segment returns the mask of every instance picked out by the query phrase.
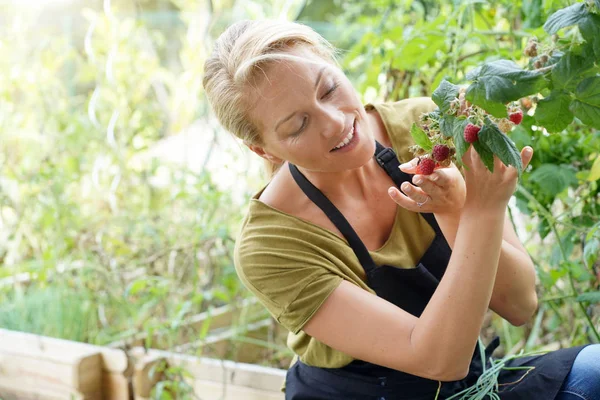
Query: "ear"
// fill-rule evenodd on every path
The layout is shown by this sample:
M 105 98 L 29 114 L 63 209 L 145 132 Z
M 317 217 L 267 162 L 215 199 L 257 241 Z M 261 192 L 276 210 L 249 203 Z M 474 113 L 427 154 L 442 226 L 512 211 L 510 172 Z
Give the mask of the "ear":
M 255 145 L 247 145 L 249 149 L 261 157 L 267 160 L 272 163 L 278 164 L 282 164 L 284 161 L 280 158 L 266 151 L 263 147 Z

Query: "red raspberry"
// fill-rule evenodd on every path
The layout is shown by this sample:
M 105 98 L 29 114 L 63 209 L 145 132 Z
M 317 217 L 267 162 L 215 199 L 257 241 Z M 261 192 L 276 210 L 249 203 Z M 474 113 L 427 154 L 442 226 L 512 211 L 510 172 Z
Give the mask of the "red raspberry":
M 522 111 L 516 111 L 518 112 L 511 113 L 509 116 L 509 120 L 515 124 L 517 125 L 521 123 L 523 118 L 523 114 Z
M 425 175 L 429 175 L 432 174 L 435 168 L 436 164 L 434 160 L 430 158 L 421 158 L 417 166 L 416 171 L 417 174 Z
M 434 146 L 432 154 L 433 154 L 433 157 L 436 161 L 441 162 L 447 159 L 449 155 L 450 151 L 449 147 L 445 145 L 441 145 L 439 144 Z
M 472 143 L 478 140 L 478 134 L 481 128 L 478 126 L 471 123 L 468 123 L 464 130 L 464 138 L 467 143 Z

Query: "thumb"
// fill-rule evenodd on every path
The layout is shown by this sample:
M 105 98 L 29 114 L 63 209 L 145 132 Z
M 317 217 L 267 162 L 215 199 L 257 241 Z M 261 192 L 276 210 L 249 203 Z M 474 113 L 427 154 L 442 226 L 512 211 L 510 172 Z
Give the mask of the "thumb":
M 533 155 L 533 149 L 529 146 L 527 146 L 522 149 L 521 154 L 521 158 L 523 166 L 523 169 L 526 169 L 532 159 Z

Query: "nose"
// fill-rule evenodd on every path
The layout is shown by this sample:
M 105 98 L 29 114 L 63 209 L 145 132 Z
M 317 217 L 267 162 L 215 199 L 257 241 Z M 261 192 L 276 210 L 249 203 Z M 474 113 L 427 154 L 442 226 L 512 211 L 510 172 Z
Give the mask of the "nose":
M 344 113 L 340 110 L 336 108 L 332 107 L 327 107 L 322 110 L 321 124 L 322 128 L 322 135 L 327 138 L 330 138 L 339 136 L 345 128 L 346 123 L 346 119 Z

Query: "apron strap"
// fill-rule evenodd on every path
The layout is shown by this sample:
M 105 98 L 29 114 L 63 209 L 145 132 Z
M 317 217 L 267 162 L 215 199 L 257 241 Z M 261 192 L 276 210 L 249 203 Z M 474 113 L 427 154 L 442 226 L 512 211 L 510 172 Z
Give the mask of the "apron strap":
M 288 163 L 289 169 L 294 179 L 301 189 L 313 203 L 317 205 L 326 215 L 342 234 L 356 255 L 367 274 L 376 267 L 376 265 L 366 247 L 347 220 L 343 215 L 327 197 L 304 176 L 293 163 Z M 403 182 L 411 180 L 411 175 L 404 172 L 399 169 L 400 163 L 393 149 L 382 145 L 376 140 L 376 148 L 374 156 L 377 162 L 385 171 L 390 177 L 399 189 Z M 443 235 L 440 228 L 432 213 L 420 213 L 435 231 L 436 235 Z
M 367 274 L 371 272 L 376 266 L 367 249 L 352 227 L 343 215 L 327 197 L 302 174 L 294 164 L 288 162 L 290 172 L 296 182 L 309 199 L 321 209 L 342 234 L 353 250 Z
M 411 175 L 404 172 L 399 169 L 400 163 L 396 154 L 391 147 L 385 147 L 376 140 L 376 147 L 375 158 L 378 163 L 386 172 L 394 182 L 399 189 L 404 181 L 411 181 Z M 420 213 L 434 230 L 437 235 L 442 235 L 441 228 L 440 228 L 432 213 Z

